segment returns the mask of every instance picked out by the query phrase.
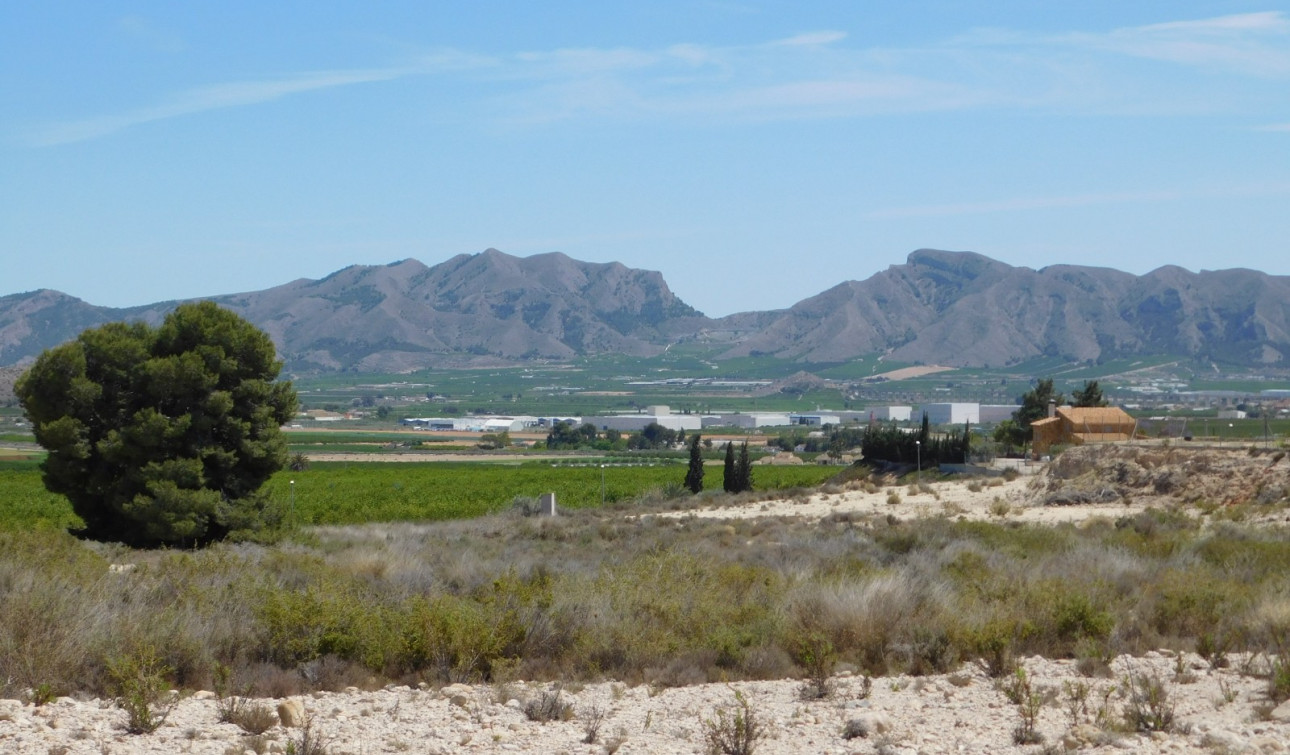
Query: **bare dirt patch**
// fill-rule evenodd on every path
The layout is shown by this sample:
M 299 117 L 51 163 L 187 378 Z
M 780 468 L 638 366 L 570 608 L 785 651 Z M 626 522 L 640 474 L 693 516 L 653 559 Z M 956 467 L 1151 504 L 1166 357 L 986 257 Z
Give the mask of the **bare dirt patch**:
M 1045 524 L 1082 521 L 1096 517 L 1116 518 L 1155 508 L 1180 507 L 1191 515 L 1259 521 L 1287 521 L 1286 505 L 1290 503 L 1290 458 L 1276 449 L 1252 452 L 1247 449 L 1181 448 L 1156 445 L 1104 445 L 1069 449 L 1051 463 L 1019 467 L 1020 475 L 1010 481 L 1001 477 L 955 479 L 911 484 L 880 476 L 831 489 L 827 486 L 805 496 L 677 512 L 668 515 L 727 518 L 790 517 L 817 519 L 836 514 L 867 516 L 928 517 L 938 516 Z
M 915 378 L 947 371 L 950 371 L 956 368 L 934 365 L 923 365 L 903 368 L 871 376 L 871 379 L 883 378 L 889 380 L 901 380 Z

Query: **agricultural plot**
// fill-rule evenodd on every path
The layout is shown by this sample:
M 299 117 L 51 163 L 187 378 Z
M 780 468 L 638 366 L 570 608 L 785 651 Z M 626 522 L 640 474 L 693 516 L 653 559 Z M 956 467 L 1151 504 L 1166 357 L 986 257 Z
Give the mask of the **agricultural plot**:
M 65 498 L 48 492 L 43 485 L 37 464 L 32 461 L 0 461 L 0 530 L 17 531 L 27 531 L 35 529 L 64 529 L 80 522 Z
M 429 464 L 314 463 L 308 470 L 278 472 L 263 489 L 273 505 L 300 524 L 353 524 L 366 522 L 440 520 L 467 518 L 509 508 L 518 497 L 533 497 L 554 491 L 559 505 L 570 509 L 599 506 L 602 499 L 602 472 L 599 464 L 563 465 L 535 462 L 507 465 L 444 462 Z M 65 529 L 77 521 L 66 500 L 45 491 L 35 462 L 0 462 L 0 530 Z M 628 501 L 644 495 L 689 495 L 678 490 L 686 472 L 683 464 L 658 463 L 654 465 L 606 465 L 603 474 L 605 503 Z M 804 466 L 755 466 L 754 481 L 759 491 L 815 486 L 837 473 L 837 467 Z M 705 488 L 721 490 L 721 469 L 709 468 Z
M 290 508 L 294 486 L 294 515 L 301 524 L 340 524 L 404 520 L 439 520 L 472 517 L 508 508 L 519 497 L 536 498 L 545 493 L 555 493 L 560 507 L 579 508 L 599 506 L 602 498 L 602 468 L 598 465 L 555 465 L 533 462 L 510 466 L 457 463 L 381 465 L 375 464 L 315 464 L 303 472 L 283 472 L 275 476 L 264 489 L 274 501 Z M 603 471 L 603 496 L 606 503 L 625 501 L 656 491 L 661 495 L 680 486 L 685 474 L 685 465 L 659 464 L 652 466 L 606 466 Z M 755 467 L 754 480 L 758 490 L 815 486 L 837 473 L 837 468 L 812 466 L 776 467 Z M 713 467 L 707 476 L 705 489 L 721 489 L 721 470 Z

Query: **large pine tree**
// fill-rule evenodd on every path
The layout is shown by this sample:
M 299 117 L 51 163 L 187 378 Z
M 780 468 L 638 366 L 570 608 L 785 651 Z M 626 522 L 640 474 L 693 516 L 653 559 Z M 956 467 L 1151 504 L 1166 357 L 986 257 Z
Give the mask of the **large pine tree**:
M 65 496 L 84 524 L 81 535 L 94 540 L 119 542 L 138 547 L 188 547 L 217 541 L 234 532 L 252 532 L 273 517 L 260 487 L 288 461 L 287 443 L 279 428 L 295 415 L 298 397 L 290 383 L 277 380 L 281 366 L 269 336 L 241 317 L 210 302 L 180 304 L 157 328 L 143 323 L 108 323 L 43 353 L 14 387 L 40 444 L 49 451 L 41 466 L 46 489 Z

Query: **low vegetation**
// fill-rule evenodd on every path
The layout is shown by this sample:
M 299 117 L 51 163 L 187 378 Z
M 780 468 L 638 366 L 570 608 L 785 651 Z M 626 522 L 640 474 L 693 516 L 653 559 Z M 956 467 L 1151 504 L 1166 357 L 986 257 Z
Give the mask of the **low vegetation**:
M 1076 658 L 1093 675 L 1115 654 L 1170 648 L 1202 651 L 1213 663 L 1244 650 L 1264 654 L 1273 670 L 1286 668 L 1289 627 L 1285 575 L 1290 567 L 1290 536 L 1282 529 L 1223 522 L 1204 528 L 1180 510 L 1160 510 L 1073 526 L 1040 528 L 1004 521 L 835 516 L 819 522 L 681 519 L 650 515 L 670 507 L 670 499 L 650 496 L 552 518 L 527 518 L 509 511 L 468 520 L 312 528 L 276 546 L 230 542 L 199 551 L 142 551 L 79 541 L 53 528 L 0 532 L 0 695 L 88 693 L 136 698 L 141 729 L 154 722 L 166 688 L 215 688 L 263 696 L 399 682 L 616 679 L 664 686 L 732 679 L 799 678 L 804 697 L 827 697 L 835 668 L 871 675 L 940 673 L 977 661 L 1001 679 L 1016 675 L 1016 658 L 1034 654 Z M 1146 687 L 1144 727 L 1164 726 L 1163 713 Z M 1284 672 L 1270 674 L 1269 695 L 1287 696 Z M 123 658 L 121 648 L 144 649 Z

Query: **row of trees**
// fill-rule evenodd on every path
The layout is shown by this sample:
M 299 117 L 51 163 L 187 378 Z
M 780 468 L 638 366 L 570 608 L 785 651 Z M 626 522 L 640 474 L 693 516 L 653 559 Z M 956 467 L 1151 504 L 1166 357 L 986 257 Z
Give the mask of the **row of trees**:
M 768 443 L 786 451 L 793 451 L 800 447 L 805 453 L 828 453 L 837 456 L 847 451 L 861 446 L 865 431 L 864 427 L 846 427 L 834 425 L 825 425 L 822 433 L 812 433 L 803 427 L 783 431 Z
M 577 426 L 570 422 L 556 422 L 546 437 L 546 447 L 551 450 L 572 450 L 588 448 L 600 450 L 621 450 L 628 447 L 628 441 L 624 440 L 620 431 L 610 429 L 601 434 L 593 424 L 587 423 Z
M 570 422 L 556 422 L 546 437 L 546 447 L 551 450 L 595 449 L 600 450 L 652 450 L 670 448 L 675 444 L 686 442 L 685 430 L 672 430 L 652 421 L 638 433 L 625 437 L 617 429 L 608 429 L 601 434 L 591 422 L 576 426 Z
M 920 464 L 931 467 L 944 463 L 959 464 L 968 462 L 971 446 L 970 424 L 965 424 L 961 431 L 956 430 L 933 436 L 930 431 L 928 416 L 924 413 L 919 431 L 915 433 L 909 432 L 893 423 L 876 423 L 865 428 L 861 441 L 864 461 L 884 461 L 905 464 Z
M 723 490 L 728 493 L 737 493 L 751 491 L 753 487 L 752 473 L 748 443 L 744 441 L 736 458 L 733 442 L 727 442 L 723 473 Z
M 753 490 L 752 470 L 748 443 L 744 441 L 736 457 L 734 442 L 726 443 L 725 460 L 723 470 L 723 490 L 728 493 L 737 493 Z M 703 453 L 701 445 L 701 435 L 695 434 L 691 439 L 689 445 L 689 460 L 684 485 L 692 494 L 699 494 L 703 489 L 703 483 L 705 475 Z

